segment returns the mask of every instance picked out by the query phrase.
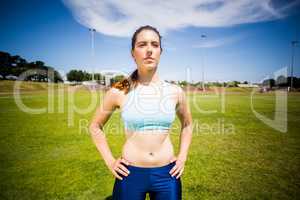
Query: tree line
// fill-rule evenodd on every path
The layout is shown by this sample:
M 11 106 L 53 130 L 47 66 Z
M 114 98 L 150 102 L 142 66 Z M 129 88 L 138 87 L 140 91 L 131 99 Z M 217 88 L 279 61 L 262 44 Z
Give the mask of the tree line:
M 87 72 L 82 70 L 78 70 L 72 69 L 74 70 L 71 70 L 66 74 L 68 82 L 69 81 L 74 81 L 79 82 L 92 80 L 95 79 L 93 80 L 97 80 L 99 81 L 104 79 L 104 77 L 103 75 L 99 73 L 95 73 L 93 78 L 93 74 Z
M 89 81 L 93 80 L 99 82 L 99 83 L 103 83 L 105 79 L 105 75 L 104 75 L 100 73 L 96 73 L 92 74 L 93 73 L 88 73 L 87 71 L 81 70 L 71 69 L 66 75 L 68 81 L 75 82 Z M 125 76 L 121 75 L 117 75 L 111 78 L 110 77 L 110 82 L 113 83 L 114 83 L 121 80 L 125 78 Z
M 204 83 L 204 86 L 207 87 L 238 87 L 238 84 L 248 84 L 248 82 L 246 81 L 241 82 L 239 81 L 230 81 L 226 82 L 208 82 Z M 178 81 L 177 84 L 183 86 L 183 87 L 187 86 L 191 86 L 199 88 L 201 88 L 203 84 L 202 83 L 201 81 L 193 83 L 191 83 L 187 81 Z M 169 81 L 169 82 L 173 83 L 177 83 L 174 81 Z
M 24 80 L 40 81 L 63 82 L 62 76 L 54 68 L 50 66 L 46 66 L 44 62 L 42 61 L 29 62 L 25 59 L 18 55 L 11 55 L 6 52 L 0 51 L 0 71 L 1 79 L 6 79 L 7 76 L 12 75 L 18 77 L 23 73 Z M 87 71 L 81 70 L 71 69 L 66 75 L 68 81 L 74 82 L 78 82 L 94 80 L 100 83 L 104 83 L 105 76 L 100 73 L 88 73 Z M 290 77 L 280 76 L 275 79 L 267 79 L 263 81 L 260 85 L 265 86 L 270 88 L 277 87 L 286 87 L 291 86 L 292 78 Z M 212 82 L 204 83 L 205 87 L 215 86 L 220 87 L 237 87 L 240 83 L 247 84 L 249 83 L 246 81 L 242 82 L 238 81 L 230 81 L 226 82 Z M 202 87 L 202 82 L 191 83 L 186 81 L 178 81 L 176 82 L 172 80 L 168 82 L 174 83 L 180 85 L 184 87 L 189 85 L 200 88 Z M 112 84 L 125 78 L 126 77 L 122 75 L 118 75 L 111 78 L 110 81 Z M 293 88 L 300 88 L 300 78 L 293 77 Z
M 10 55 L 10 54 L 6 52 L 0 51 L 0 74 L 2 79 L 6 79 L 10 76 L 14 76 L 18 77 L 22 75 L 24 81 L 37 81 L 44 82 L 42 81 L 49 82 L 47 81 L 56 82 L 62 82 L 63 80 L 61 75 L 54 68 L 50 66 L 46 66 L 44 62 L 41 61 L 29 62 L 25 59 L 18 55 Z
M 286 77 L 281 75 L 276 78 L 276 80 L 272 78 L 271 79 L 267 79 L 263 81 L 262 85 L 270 88 L 277 87 L 290 87 L 293 81 L 293 88 L 300 88 L 300 78 L 296 77 L 293 77 L 293 78 L 290 76 Z

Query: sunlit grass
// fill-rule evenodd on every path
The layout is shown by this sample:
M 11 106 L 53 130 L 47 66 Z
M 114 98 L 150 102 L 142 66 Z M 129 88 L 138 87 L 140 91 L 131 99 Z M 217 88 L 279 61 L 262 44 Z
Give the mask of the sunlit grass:
M 288 96 L 288 133 L 279 132 L 269 127 L 255 117 L 250 106 L 250 89 L 246 92 L 226 92 L 223 105 L 221 95 L 207 94 L 188 95 L 194 122 L 194 135 L 184 173 L 182 177 L 183 187 L 183 199 L 295 199 L 299 196 L 300 178 L 299 172 L 300 154 L 300 139 L 299 135 L 300 127 L 300 94 L 293 94 Z M 104 94 L 99 92 L 91 93 L 86 90 L 79 90 L 73 93 L 66 90 L 59 95 L 56 89 L 54 96 L 53 111 L 34 115 L 22 112 L 15 102 L 12 94 L 1 95 L 0 102 L 0 112 L 1 138 L 0 142 L 1 174 L 0 179 L 1 199 L 104 199 L 111 195 L 114 179 L 101 158 L 87 131 L 87 125 L 96 109 L 77 114 L 69 101 L 73 96 L 76 108 L 86 108 L 94 97 L 98 106 Z M 106 125 L 105 130 L 109 144 L 116 158 L 120 155 L 122 145 L 125 141 L 123 127 L 119 111 L 116 111 Z M 272 118 L 274 114 L 275 100 L 274 94 L 255 94 L 253 107 L 258 112 Z M 22 94 L 23 105 L 33 108 L 46 108 L 49 100 L 47 93 Z M 179 121 L 177 118 L 172 130 L 171 137 L 175 147 L 178 151 L 179 139 Z M 1 86 L 5 82 L 0 81 L 1 90 L 12 86 Z M 36 86 L 36 90 L 44 86 Z M 9 88 L 4 90 L 10 92 Z

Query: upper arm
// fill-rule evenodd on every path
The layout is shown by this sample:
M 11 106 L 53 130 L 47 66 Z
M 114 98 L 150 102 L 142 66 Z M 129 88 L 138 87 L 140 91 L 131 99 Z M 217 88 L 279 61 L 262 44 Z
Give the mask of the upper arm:
M 115 109 L 119 106 L 118 103 L 119 93 L 118 89 L 114 88 L 110 88 L 105 94 L 103 100 L 100 105 L 97 109 L 95 114 L 92 120 L 91 124 L 93 124 L 101 127 L 102 128 L 108 120 Z
M 186 95 L 182 88 L 178 86 L 177 93 L 177 98 L 176 113 L 179 118 L 181 123 L 183 127 L 190 124 L 192 122 L 192 118 L 189 106 Z

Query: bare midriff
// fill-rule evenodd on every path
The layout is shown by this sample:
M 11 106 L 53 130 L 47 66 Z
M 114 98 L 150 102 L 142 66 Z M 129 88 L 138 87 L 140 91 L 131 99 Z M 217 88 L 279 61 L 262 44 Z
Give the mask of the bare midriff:
M 134 166 L 143 167 L 158 167 L 163 166 L 169 164 L 169 161 L 174 157 L 174 153 L 173 146 L 171 141 L 169 132 L 141 131 L 143 132 L 132 132 L 126 131 L 126 138 L 127 138 L 122 150 L 122 157 L 129 161 L 130 165 Z

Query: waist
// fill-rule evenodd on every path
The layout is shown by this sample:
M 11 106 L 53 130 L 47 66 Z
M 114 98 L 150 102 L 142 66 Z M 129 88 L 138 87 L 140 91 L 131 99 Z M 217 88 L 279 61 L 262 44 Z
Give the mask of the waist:
M 175 160 L 174 162 L 161 165 L 162 166 L 150 167 L 143 167 L 131 165 L 128 165 L 127 168 L 129 171 L 133 171 L 137 172 L 137 171 L 141 172 L 158 171 L 165 171 L 169 172 L 175 164 Z
M 145 167 L 156 167 L 161 166 L 167 164 L 174 155 L 173 145 L 170 139 L 169 134 L 157 134 L 155 133 L 151 134 L 149 133 L 145 134 L 133 133 L 134 134 L 127 135 L 127 139 L 123 147 L 122 152 L 122 157 L 129 161 L 131 165 Z

